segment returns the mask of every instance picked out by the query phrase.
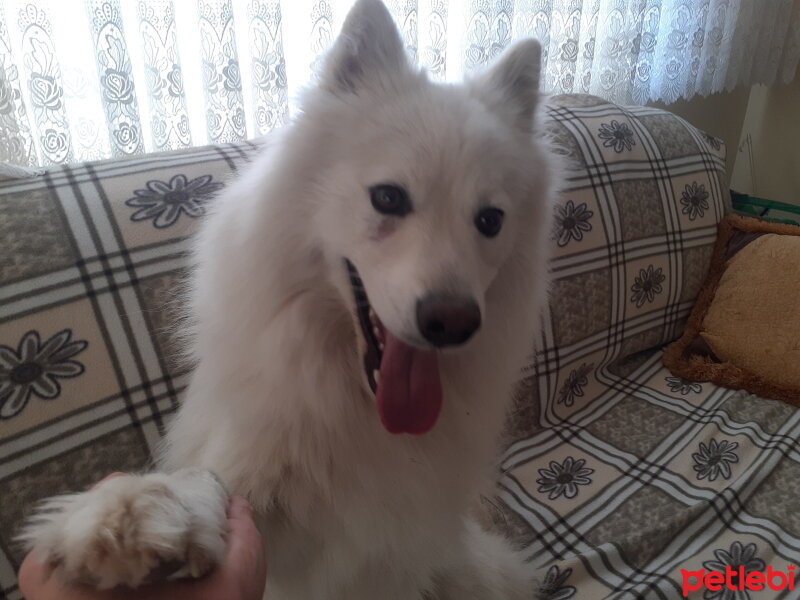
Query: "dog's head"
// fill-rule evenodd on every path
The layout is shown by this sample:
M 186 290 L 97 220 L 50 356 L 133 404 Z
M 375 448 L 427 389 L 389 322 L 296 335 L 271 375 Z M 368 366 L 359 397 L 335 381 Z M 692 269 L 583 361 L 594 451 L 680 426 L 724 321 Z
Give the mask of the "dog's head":
M 505 52 L 491 68 L 462 85 L 434 84 L 408 62 L 401 38 L 386 8 L 377 0 L 360 0 L 350 13 L 325 63 L 319 87 L 308 93 L 297 127 L 311 129 L 325 166 L 315 175 L 315 227 L 330 261 L 338 262 L 347 283 L 341 289 L 354 309 L 368 384 L 377 395 L 382 418 L 389 431 L 423 432 L 433 426 L 442 400 L 436 355 L 441 352 L 456 352 L 480 336 L 487 309 L 487 292 L 500 271 L 529 236 L 545 235 L 541 191 L 547 174 L 533 134 L 540 67 L 540 45 L 532 39 L 518 43 Z

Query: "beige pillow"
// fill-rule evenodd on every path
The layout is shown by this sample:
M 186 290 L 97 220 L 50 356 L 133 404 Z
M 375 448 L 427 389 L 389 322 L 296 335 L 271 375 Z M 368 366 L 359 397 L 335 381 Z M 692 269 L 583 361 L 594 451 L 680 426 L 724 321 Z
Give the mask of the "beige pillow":
M 691 380 L 708 381 L 800 405 L 800 227 L 766 222 L 748 218 L 731 216 L 722 221 L 709 273 L 683 336 L 665 351 L 664 363 L 674 374 Z

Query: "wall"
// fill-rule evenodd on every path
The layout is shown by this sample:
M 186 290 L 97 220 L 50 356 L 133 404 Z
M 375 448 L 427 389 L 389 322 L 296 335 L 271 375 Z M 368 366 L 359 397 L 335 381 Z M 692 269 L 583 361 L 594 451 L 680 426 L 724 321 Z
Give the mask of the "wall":
M 731 185 L 736 190 L 767 199 L 800 205 L 800 72 L 791 84 L 778 84 L 768 88 L 760 85 L 752 88 L 741 134 Z M 747 143 L 749 134 L 751 143 Z M 750 153 L 752 149 L 752 165 Z

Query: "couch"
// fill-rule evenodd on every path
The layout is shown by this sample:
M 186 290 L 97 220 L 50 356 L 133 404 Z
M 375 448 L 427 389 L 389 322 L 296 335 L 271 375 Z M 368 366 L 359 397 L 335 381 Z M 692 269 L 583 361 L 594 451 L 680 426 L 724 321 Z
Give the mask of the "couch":
M 551 237 L 553 290 L 510 416 L 496 499 L 484 499 L 494 525 L 511 535 L 528 558 L 542 597 L 552 600 L 618 598 L 681 598 L 683 570 L 784 569 L 800 557 L 800 413 L 786 404 L 672 376 L 661 364 L 661 348 L 680 334 L 705 275 L 719 220 L 729 208 L 724 182 L 725 148 L 721 142 L 666 111 L 647 107 L 621 107 L 588 95 L 552 97 L 546 109 L 547 127 L 571 166 Z M 215 193 L 250 161 L 259 144 L 246 142 L 47 169 L 42 175 L 0 180 L 0 591 L 0 598 L 20 599 L 14 575 L 23 557 L 12 536 L 38 499 L 69 490 L 81 490 L 109 472 L 146 469 L 166 423 L 179 404 L 188 379 L 170 335 L 190 240 Z M 700 590 L 692 598 L 749 598 Z M 778 597 L 779 592 L 765 590 L 757 598 Z

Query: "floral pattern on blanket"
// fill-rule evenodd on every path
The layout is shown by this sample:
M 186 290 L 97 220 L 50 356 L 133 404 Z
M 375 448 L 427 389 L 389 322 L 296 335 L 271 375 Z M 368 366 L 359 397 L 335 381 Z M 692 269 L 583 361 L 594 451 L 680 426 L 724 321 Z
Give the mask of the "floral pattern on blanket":
M 147 182 L 145 188 L 134 190 L 134 197 L 126 200 L 125 205 L 137 209 L 130 217 L 132 221 L 140 221 L 151 220 L 156 228 L 165 228 L 174 224 L 182 213 L 192 218 L 199 218 L 206 214 L 205 204 L 212 195 L 224 187 L 222 183 L 213 181 L 213 175 L 203 175 L 190 180 L 183 174 L 176 174 L 169 181 L 151 180 Z
M 19 414 L 25 407 L 31 397 L 37 397 L 46 400 L 54 400 L 62 393 L 59 379 L 76 377 L 85 372 L 84 364 L 72 358 L 84 351 L 88 342 L 80 340 L 72 340 L 72 332 L 68 329 L 64 329 L 42 342 L 38 331 L 29 331 L 20 340 L 16 349 L 0 344 L 0 419 L 9 419 Z

